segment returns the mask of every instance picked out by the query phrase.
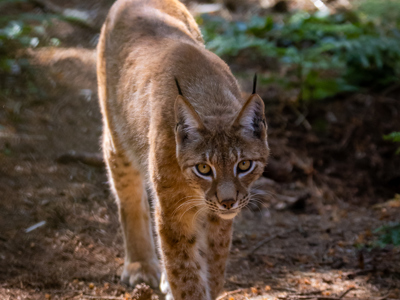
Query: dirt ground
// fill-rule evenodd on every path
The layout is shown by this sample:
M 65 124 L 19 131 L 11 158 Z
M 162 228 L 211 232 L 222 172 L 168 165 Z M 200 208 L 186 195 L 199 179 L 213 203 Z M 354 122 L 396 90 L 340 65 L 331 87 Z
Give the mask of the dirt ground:
M 260 87 L 260 93 L 266 102 L 272 160 L 261 184 L 270 192 L 267 201 L 252 205 L 237 217 L 231 252 L 227 269 L 224 299 L 400 299 L 400 249 L 395 247 L 373 248 L 364 246 L 376 240 L 375 228 L 400 220 L 400 208 L 396 201 L 388 202 L 400 189 L 400 157 L 393 155 L 397 146 L 382 140 L 382 135 L 400 129 L 400 92 L 395 90 L 382 94 L 359 94 L 345 95 L 313 106 L 308 112 L 307 120 L 313 129 L 307 130 L 304 122 L 299 125 L 297 111 L 278 96 L 273 88 Z M 56 20 L 51 28 L 51 35 L 60 39 L 62 46 L 28 51 L 30 62 L 35 68 L 33 75 L 2 78 L 2 85 L 13 85 L 12 92 L 0 98 L 0 299 L 131 299 L 133 289 L 120 283 L 119 277 L 123 263 L 122 237 L 119 228 L 116 205 L 110 194 L 104 169 L 100 163 L 75 159 L 73 153 L 90 153 L 91 158 L 100 152 L 101 121 L 97 98 L 95 67 L 96 59 L 95 48 L 99 27 L 112 1 L 53 1 L 60 6 L 95 11 L 93 26 L 89 28 Z M 32 95 L 26 84 L 28 79 L 33 81 L 40 91 Z M 37 10 L 41 8 L 27 5 L 20 9 Z M 248 90 L 250 82 L 242 81 L 243 90 Z M 32 230 L 34 224 L 43 224 Z

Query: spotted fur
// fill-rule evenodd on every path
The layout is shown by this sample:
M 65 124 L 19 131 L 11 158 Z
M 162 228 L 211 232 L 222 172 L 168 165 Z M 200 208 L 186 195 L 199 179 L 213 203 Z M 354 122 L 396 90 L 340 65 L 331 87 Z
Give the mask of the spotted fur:
M 156 288 L 162 275 L 161 289 L 167 294 L 167 299 L 185 299 L 208 300 L 215 299 L 223 289 L 225 266 L 231 242 L 233 217 L 249 202 L 251 185 L 262 173 L 268 157 L 267 130 L 264 114 L 264 103 L 255 92 L 247 99 L 242 99 L 237 82 L 226 64 L 216 56 L 205 49 L 199 28 L 182 3 L 176 0 L 118 0 L 112 7 L 102 30 L 98 47 L 98 72 L 99 94 L 103 120 L 103 150 L 111 186 L 117 200 L 125 247 L 125 263 L 121 280 L 132 285 L 145 281 Z M 149 198 L 153 199 L 155 228 L 159 247 L 159 261 L 156 252 L 150 215 Z M 200 173 L 195 166 L 201 163 L 209 165 L 211 172 L 208 176 Z M 239 174 L 238 165 L 243 160 L 252 161 L 251 168 Z

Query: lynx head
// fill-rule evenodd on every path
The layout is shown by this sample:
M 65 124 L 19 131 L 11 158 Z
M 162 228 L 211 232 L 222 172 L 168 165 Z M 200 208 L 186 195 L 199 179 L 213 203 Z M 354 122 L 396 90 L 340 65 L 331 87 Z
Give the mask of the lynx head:
M 176 126 L 175 130 L 176 146 L 176 153 L 179 164 L 189 185 L 199 191 L 202 196 L 204 206 L 224 219 L 232 219 L 250 200 L 250 189 L 252 184 L 262 173 L 266 164 L 269 151 L 267 141 L 267 127 L 264 112 L 264 104 L 262 100 L 257 94 L 253 93 L 245 103 L 239 112 L 231 116 L 208 117 L 200 116 L 186 98 L 182 96 L 178 85 L 180 94 L 177 98 L 175 104 L 175 110 Z

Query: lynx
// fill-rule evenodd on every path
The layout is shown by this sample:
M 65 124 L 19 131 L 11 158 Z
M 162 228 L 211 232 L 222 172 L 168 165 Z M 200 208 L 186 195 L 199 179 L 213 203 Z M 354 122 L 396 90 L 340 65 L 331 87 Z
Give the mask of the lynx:
M 130 286 L 144 281 L 154 287 L 160 286 L 167 299 L 215 299 L 223 288 L 225 267 L 231 243 L 233 218 L 248 204 L 251 196 L 250 189 L 255 180 L 262 174 L 269 154 L 263 101 L 255 92 L 247 99 L 243 99 L 237 82 L 227 65 L 219 58 L 205 48 L 199 28 L 183 4 L 176 0 L 118 0 L 112 7 L 103 26 L 98 47 L 98 74 L 99 94 L 104 127 L 103 134 L 103 150 L 110 183 L 116 198 L 124 237 L 125 261 L 121 279 Z M 154 239 L 151 215 L 153 211 L 159 254 L 158 260 Z M 154 208 L 150 210 L 149 199 Z

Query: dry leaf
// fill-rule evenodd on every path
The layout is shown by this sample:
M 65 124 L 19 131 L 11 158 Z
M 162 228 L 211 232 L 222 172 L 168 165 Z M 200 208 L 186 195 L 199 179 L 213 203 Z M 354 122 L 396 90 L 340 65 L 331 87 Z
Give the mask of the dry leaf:
M 249 237 L 252 241 L 253 240 L 257 239 L 257 234 L 255 233 L 253 233 L 249 235 Z
M 396 194 L 394 198 L 387 201 L 386 202 L 377 204 L 372 207 L 376 209 L 387 208 L 399 208 L 400 206 L 400 194 Z
M 254 294 L 258 294 L 258 289 L 255 287 L 251 287 L 251 292 Z
M 364 233 L 360 233 L 362 234 L 359 234 L 356 240 L 356 243 L 359 244 L 364 244 L 365 242 L 365 237 Z

